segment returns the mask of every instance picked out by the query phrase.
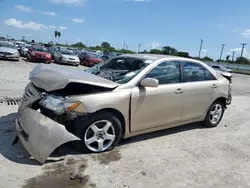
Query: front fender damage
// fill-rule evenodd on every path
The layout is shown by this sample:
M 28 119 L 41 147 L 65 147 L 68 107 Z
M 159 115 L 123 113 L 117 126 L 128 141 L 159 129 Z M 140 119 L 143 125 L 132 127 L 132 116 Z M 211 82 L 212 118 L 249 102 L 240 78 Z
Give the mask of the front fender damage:
M 41 163 L 44 163 L 51 153 L 62 144 L 72 141 L 80 140 L 80 139 L 66 130 L 65 126 L 58 123 L 45 116 L 37 111 L 30 108 L 26 108 L 19 112 L 16 122 L 16 128 L 18 136 L 26 150 L 38 161 Z

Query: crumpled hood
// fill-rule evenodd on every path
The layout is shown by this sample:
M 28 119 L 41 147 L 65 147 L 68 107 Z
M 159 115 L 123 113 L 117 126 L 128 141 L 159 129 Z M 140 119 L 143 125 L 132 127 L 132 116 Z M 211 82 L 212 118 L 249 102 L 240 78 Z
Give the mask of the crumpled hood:
M 69 67 L 52 64 L 47 65 L 45 64 L 40 64 L 34 68 L 31 72 L 29 78 L 34 85 L 49 92 L 50 91 L 58 90 L 61 89 L 65 88 L 68 84 L 73 82 L 76 83 L 80 83 L 98 86 L 108 88 L 114 88 L 118 86 L 119 84 L 97 76 L 89 73 L 80 68 L 73 67 Z
M 63 54 L 62 56 L 68 59 L 70 58 L 75 59 L 79 59 L 77 56 L 73 55 L 67 55 Z
M 18 53 L 18 50 L 16 49 L 5 47 L 0 47 L 0 52 L 5 52 L 14 53 Z

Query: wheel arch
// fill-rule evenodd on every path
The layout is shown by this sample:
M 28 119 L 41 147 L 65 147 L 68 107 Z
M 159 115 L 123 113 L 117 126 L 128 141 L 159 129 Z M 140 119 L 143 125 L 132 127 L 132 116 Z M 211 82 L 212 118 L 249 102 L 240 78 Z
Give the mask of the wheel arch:
M 103 111 L 108 112 L 113 114 L 120 120 L 122 127 L 122 136 L 124 136 L 125 132 L 126 122 L 125 124 L 125 119 L 123 115 L 119 110 L 112 108 L 103 108 L 105 109 L 101 109 L 95 112 L 96 113 L 105 112 Z

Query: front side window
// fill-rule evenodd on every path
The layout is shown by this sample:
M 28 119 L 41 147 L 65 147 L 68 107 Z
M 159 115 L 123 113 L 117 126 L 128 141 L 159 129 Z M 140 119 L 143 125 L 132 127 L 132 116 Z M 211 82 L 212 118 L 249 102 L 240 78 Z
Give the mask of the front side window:
M 159 84 L 165 84 L 180 83 L 180 66 L 179 62 L 171 61 L 167 62 L 165 62 L 161 63 L 154 68 L 147 74 L 146 78 L 153 78 L 158 80 L 159 82 Z

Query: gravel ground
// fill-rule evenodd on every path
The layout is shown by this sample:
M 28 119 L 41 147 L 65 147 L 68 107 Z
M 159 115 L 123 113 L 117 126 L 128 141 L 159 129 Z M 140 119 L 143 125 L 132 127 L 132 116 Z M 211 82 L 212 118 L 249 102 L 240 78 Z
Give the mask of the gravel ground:
M 180 127 L 136 137 L 123 141 L 116 149 L 110 152 L 96 155 L 84 154 L 74 154 L 61 156 L 56 153 L 46 164 L 42 165 L 38 163 L 25 151 L 20 143 L 13 146 L 11 144 L 15 136 L 14 130 L 18 99 L 21 97 L 23 90 L 28 81 L 28 75 L 30 71 L 36 64 L 25 62 L 27 61 L 15 62 L 0 61 L 0 173 L 0 188 L 15 188 L 19 187 L 26 188 L 68 188 L 72 187 L 81 188 L 119 188 L 124 187 L 137 188 L 166 187 L 170 188 L 193 187 L 225 187 L 229 188 L 234 187 L 250 187 L 250 159 L 250 131 L 249 127 L 250 123 L 250 76 L 233 74 L 233 102 L 228 108 L 222 121 L 218 127 L 209 129 L 202 127 L 200 123 L 185 125 Z M 67 151 L 64 146 L 64 150 L 59 151 L 60 154 Z

